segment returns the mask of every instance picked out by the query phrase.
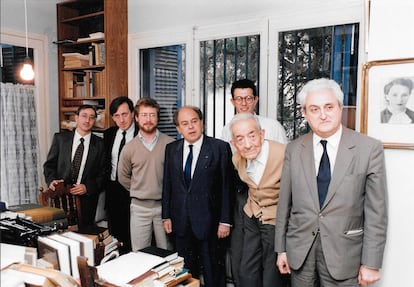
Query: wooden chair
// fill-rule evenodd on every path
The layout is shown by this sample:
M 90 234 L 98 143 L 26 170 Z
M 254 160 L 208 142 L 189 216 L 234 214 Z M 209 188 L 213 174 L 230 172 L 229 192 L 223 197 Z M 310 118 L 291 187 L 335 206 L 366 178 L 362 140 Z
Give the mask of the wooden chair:
M 39 188 L 39 203 L 44 206 L 48 206 L 57 208 L 62 209 L 65 213 L 68 220 L 68 225 L 73 229 L 80 228 L 81 220 L 81 211 L 80 206 L 81 206 L 79 197 L 74 195 L 70 194 L 70 187 L 66 186 L 62 183 L 61 183 L 56 186 L 55 192 L 49 189 L 46 190 L 42 187 Z

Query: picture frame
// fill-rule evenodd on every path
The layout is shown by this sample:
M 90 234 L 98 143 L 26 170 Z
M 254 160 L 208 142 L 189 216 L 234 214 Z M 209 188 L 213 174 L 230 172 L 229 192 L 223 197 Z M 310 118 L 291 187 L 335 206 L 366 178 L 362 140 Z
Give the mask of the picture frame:
M 414 58 L 406 58 L 402 59 L 395 59 L 374 61 L 368 62 L 363 65 L 362 75 L 363 79 L 363 86 L 361 108 L 361 121 L 360 128 L 361 132 L 382 141 L 385 148 L 400 149 L 414 149 L 414 62 Z

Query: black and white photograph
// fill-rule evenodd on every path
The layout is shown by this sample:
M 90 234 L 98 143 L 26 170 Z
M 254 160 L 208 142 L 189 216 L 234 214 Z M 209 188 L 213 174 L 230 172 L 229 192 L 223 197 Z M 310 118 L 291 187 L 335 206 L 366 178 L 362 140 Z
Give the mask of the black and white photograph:
M 368 62 L 364 67 L 364 83 L 361 130 L 368 135 L 383 141 L 385 148 L 405 148 L 414 149 L 414 94 L 413 90 L 414 86 L 414 58 L 385 60 Z

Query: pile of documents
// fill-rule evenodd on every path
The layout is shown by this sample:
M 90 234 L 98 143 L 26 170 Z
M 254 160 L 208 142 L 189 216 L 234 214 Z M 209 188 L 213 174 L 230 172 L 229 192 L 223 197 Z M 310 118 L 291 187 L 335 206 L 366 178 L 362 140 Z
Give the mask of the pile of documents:
M 157 286 L 175 286 L 179 283 L 187 279 L 191 278 L 191 274 L 184 267 L 184 261 L 182 257 L 178 256 L 177 252 L 167 250 L 154 247 L 149 247 L 139 251 L 126 254 L 105 263 L 97 267 L 98 275 L 101 280 L 119 286 L 132 286 L 136 287 Z

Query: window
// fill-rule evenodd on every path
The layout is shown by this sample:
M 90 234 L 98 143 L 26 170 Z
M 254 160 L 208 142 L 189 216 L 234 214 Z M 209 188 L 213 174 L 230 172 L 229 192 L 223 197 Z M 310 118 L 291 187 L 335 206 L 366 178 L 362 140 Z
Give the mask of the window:
M 296 95 L 307 81 L 322 77 L 331 78 L 337 81 L 344 91 L 344 100 L 343 123 L 347 127 L 355 129 L 355 114 L 357 99 L 357 77 L 358 55 L 359 24 L 349 24 L 345 25 L 340 25 L 289 31 L 279 33 L 279 88 L 278 119 L 284 127 L 290 140 L 308 132 L 309 128 L 306 123 L 296 103 Z
M 24 84 L 29 84 L 34 85 L 34 80 L 29 82 L 21 80 L 19 76 L 19 72 L 24 61 L 26 57 L 26 48 L 18 46 L 1 43 L 1 59 L 2 63 L 1 68 L 1 82 L 5 83 Z M 28 48 L 28 55 L 32 63 L 34 63 L 33 54 L 33 48 Z
M 174 45 L 172 46 L 144 49 L 140 49 L 141 65 L 141 77 L 140 81 L 141 93 L 141 97 L 150 97 L 156 99 L 160 107 L 160 115 L 158 127 L 159 130 L 173 137 L 177 138 L 178 134 L 175 127 L 173 119 L 174 114 L 178 107 L 182 106 L 182 98 L 184 93 L 185 81 L 184 63 L 185 45 Z
M 253 36 L 233 37 L 222 39 L 204 41 L 200 42 L 200 94 L 202 98 L 204 115 L 204 121 L 205 129 L 213 136 L 220 137 L 222 127 L 234 116 L 234 108 L 230 102 L 231 92 L 230 92 L 232 83 L 237 80 L 247 78 L 255 82 L 257 87 L 259 85 L 260 55 L 260 35 L 251 35 Z

